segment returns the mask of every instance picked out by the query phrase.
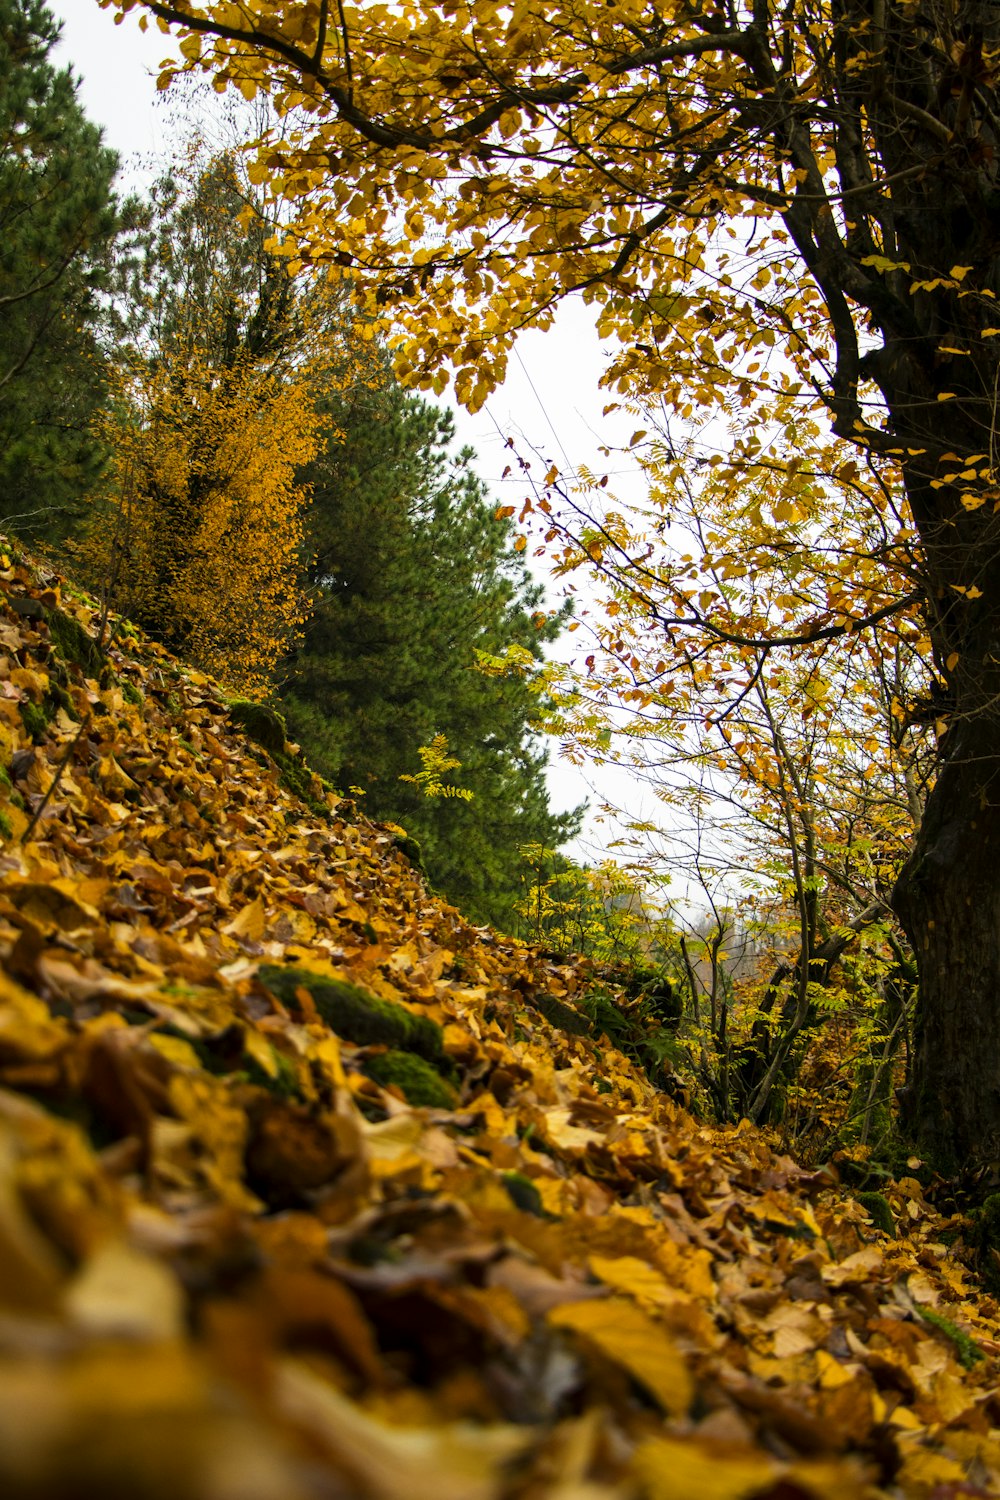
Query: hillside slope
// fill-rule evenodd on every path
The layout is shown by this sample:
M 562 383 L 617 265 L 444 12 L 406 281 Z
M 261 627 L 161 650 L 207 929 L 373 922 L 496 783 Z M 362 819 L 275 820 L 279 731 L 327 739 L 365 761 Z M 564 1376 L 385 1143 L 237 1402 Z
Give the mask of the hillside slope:
M 850 1497 L 992 1495 L 1000 1488 L 999 1308 L 976 1285 L 914 1177 L 887 1190 L 900 1237 L 892 1237 L 827 1173 L 807 1173 L 747 1126 L 719 1131 L 697 1123 L 576 1016 L 593 978 L 470 925 L 427 892 L 392 830 L 377 827 L 310 778 L 278 735 L 271 754 L 243 734 L 218 685 L 127 633 L 104 656 L 93 643 L 94 611 L 57 578 L 0 558 L 0 750 L 10 783 L 3 789 L 0 909 L 0 1486 L 3 1496 L 210 1500 L 846 1500 Z

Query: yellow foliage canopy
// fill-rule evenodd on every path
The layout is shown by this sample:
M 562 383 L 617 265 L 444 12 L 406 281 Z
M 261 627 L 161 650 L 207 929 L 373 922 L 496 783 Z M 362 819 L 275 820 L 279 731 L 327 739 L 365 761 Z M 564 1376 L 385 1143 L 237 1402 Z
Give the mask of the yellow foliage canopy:
M 97 549 L 121 551 L 119 586 L 129 613 L 164 639 L 183 646 L 190 659 L 243 691 L 260 690 L 305 616 L 295 575 L 306 492 L 295 481 L 296 473 L 316 452 L 320 424 L 305 384 L 281 382 L 245 360 L 220 375 L 194 354 L 174 357 L 137 377 L 126 417 L 111 420 L 122 499 L 117 528 L 103 528 L 94 542 Z

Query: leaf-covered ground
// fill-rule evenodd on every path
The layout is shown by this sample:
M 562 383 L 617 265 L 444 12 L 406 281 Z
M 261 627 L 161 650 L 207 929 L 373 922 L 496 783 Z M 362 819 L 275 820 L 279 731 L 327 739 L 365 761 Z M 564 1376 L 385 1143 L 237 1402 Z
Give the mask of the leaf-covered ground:
M 245 735 L 218 685 L 126 634 L 103 659 L 93 648 L 94 612 L 55 578 L 0 558 L 0 759 L 5 767 L 0 885 L 0 1494 L 168 1500 L 845 1500 L 867 1496 L 971 1496 L 1000 1493 L 1000 1307 L 978 1292 L 950 1232 L 910 1177 L 887 1190 L 898 1233 L 892 1238 L 829 1173 L 804 1171 L 748 1126 L 721 1131 L 696 1122 L 607 1044 L 571 1026 L 591 978 L 469 924 L 429 894 L 390 830 L 377 827 L 305 775 L 287 750 L 275 761 Z M 286 790 L 296 775 L 310 807 Z

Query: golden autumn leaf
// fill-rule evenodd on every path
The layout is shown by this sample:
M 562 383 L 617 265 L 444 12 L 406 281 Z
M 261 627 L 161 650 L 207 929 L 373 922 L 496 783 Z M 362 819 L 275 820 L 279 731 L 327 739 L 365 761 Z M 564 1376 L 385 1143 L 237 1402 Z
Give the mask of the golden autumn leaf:
M 664 1329 L 638 1307 L 620 1298 L 563 1305 L 549 1312 L 548 1321 L 555 1327 L 570 1330 L 594 1344 L 601 1353 L 623 1368 L 651 1394 L 668 1414 L 679 1417 L 687 1411 L 693 1394 L 693 1383 L 685 1359 Z

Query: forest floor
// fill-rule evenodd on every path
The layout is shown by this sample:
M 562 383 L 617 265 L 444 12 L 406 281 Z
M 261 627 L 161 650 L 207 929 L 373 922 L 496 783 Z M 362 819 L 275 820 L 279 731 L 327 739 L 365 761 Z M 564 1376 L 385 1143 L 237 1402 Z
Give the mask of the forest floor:
M 553 1026 L 540 1011 L 572 1016 L 594 976 L 474 926 L 432 895 L 400 849 L 399 831 L 376 826 L 305 773 L 287 746 L 274 757 L 245 735 L 219 686 L 133 632 L 96 651 L 97 612 L 56 574 L 0 556 L 0 760 L 5 767 L 0 859 L 0 1489 L 6 1500 L 100 1494 L 103 1500 L 838 1500 L 880 1496 L 958 1497 L 1000 1494 L 1000 1306 L 977 1283 L 958 1220 L 944 1221 L 911 1176 L 887 1185 L 892 1234 L 827 1170 L 804 1169 L 748 1124 L 720 1130 L 693 1119 L 602 1039 Z

